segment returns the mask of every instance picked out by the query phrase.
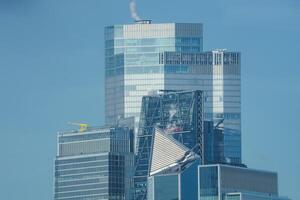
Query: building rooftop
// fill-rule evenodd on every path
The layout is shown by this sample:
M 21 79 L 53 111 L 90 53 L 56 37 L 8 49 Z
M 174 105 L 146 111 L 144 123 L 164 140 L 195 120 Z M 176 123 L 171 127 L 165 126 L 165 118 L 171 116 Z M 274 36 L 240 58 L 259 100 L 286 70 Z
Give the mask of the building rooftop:
M 87 126 L 84 130 L 74 129 L 73 130 L 59 131 L 58 134 L 60 136 L 72 135 L 81 134 L 87 134 L 97 132 L 107 132 L 111 129 L 115 127 L 109 126 L 93 126 L 91 127 Z

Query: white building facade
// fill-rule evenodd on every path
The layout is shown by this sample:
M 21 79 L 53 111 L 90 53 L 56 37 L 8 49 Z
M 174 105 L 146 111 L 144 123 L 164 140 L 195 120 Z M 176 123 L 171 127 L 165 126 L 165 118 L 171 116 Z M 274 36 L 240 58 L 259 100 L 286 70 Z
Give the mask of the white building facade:
M 160 53 L 168 51 L 185 52 L 202 52 L 203 46 L 203 37 L 202 24 L 192 24 L 188 23 L 182 24 L 171 23 L 165 24 L 154 24 L 146 23 L 141 23 L 125 25 L 118 25 L 106 27 L 105 31 L 106 51 L 106 65 L 105 69 L 106 73 L 105 103 L 106 123 L 114 123 L 120 118 L 124 118 L 134 116 L 137 122 L 139 121 L 142 96 L 148 95 L 149 91 L 160 90 L 165 89 L 165 80 L 164 65 L 159 62 Z

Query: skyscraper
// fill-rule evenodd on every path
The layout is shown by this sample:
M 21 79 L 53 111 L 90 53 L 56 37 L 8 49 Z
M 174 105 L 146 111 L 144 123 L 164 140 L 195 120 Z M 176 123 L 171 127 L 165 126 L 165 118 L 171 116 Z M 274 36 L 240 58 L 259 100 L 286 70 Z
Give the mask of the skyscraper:
M 106 63 L 105 70 L 106 74 L 105 97 L 106 109 L 105 114 L 107 123 L 112 124 L 120 118 L 135 116 L 135 129 L 137 133 L 141 113 L 142 97 L 152 91 L 157 90 L 199 90 L 203 91 L 204 106 L 204 121 L 213 121 L 213 126 L 218 125 L 222 135 L 222 145 L 219 145 L 222 163 L 237 165 L 241 165 L 241 114 L 240 83 L 240 66 L 241 68 L 240 55 L 238 52 L 229 52 L 225 50 L 216 50 L 207 52 L 203 52 L 203 29 L 202 24 L 179 23 L 167 24 L 152 24 L 151 21 L 144 20 L 134 24 L 124 25 L 118 25 L 106 27 L 105 32 Z M 137 143 L 138 156 L 137 167 L 137 175 L 140 169 L 139 165 L 139 157 L 141 148 L 139 139 Z M 147 171 L 147 167 L 144 167 L 144 171 Z
M 160 54 L 167 51 L 176 52 L 202 52 L 203 48 L 203 37 L 202 24 L 182 23 L 152 24 L 151 21 L 144 20 L 134 24 L 124 25 L 117 25 L 106 27 L 105 32 L 105 72 L 106 76 L 105 81 L 105 115 L 106 123 L 112 124 L 120 118 L 124 118 L 134 116 L 136 120 L 136 128 L 137 130 L 140 114 L 142 96 L 147 95 L 149 91 L 166 89 L 164 64 L 160 62 Z
M 87 130 L 77 131 L 62 132 L 58 134 L 58 151 L 55 163 L 55 191 L 54 200 L 68 200 L 91 199 L 95 200 L 106 199 L 115 199 L 117 200 L 132 199 L 133 191 L 133 185 L 131 180 L 134 170 L 133 137 L 133 130 L 123 127 L 101 127 L 97 128 L 88 128 Z
M 229 52 L 225 50 L 215 50 L 213 51 L 197 53 L 173 52 L 166 52 L 162 53 L 160 63 L 164 64 L 165 74 L 165 89 L 198 90 L 203 91 L 204 101 L 204 121 L 213 121 L 213 125 L 222 131 L 223 146 L 220 147 L 223 154 L 221 159 L 223 163 L 238 165 L 242 164 L 241 153 L 241 83 L 240 74 L 241 70 L 240 53 L 236 52 Z
M 141 21 L 135 24 L 110 26 L 105 28 L 106 67 L 105 65 L 106 79 L 105 94 L 106 122 L 111 124 L 120 118 L 135 116 L 135 128 L 137 132 L 141 109 L 142 97 L 150 92 L 154 90 L 202 90 L 204 98 L 204 119 L 207 121 L 213 121 L 216 126 L 218 123 L 223 132 L 223 163 L 234 164 L 238 165 L 242 163 L 241 154 L 241 84 L 240 76 L 241 66 L 241 57 L 239 52 L 229 52 L 225 50 L 218 50 L 203 52 L 203 31 L 202 24 L 179 23 L 167 24 L 152 24 L 151 21 Z
M 202 161 L 203 155 L 202 134 L 203 136 L 203 97 L 201 91 L 161 91 L 156 94 L 145 96 L 143 97 L 140 124 L 138 134 L 137 145 L 136 168 L 134 181 L 135 189 L 135 199 L 144 199 L 147 194 L 147 178 L 149 175 L 149 166 L 151 154 L 154 148 L 152 143 L 155 127 L 159 127 L 184 146 L 189 149 L 193 149 L 199 156 L 200 161 Z

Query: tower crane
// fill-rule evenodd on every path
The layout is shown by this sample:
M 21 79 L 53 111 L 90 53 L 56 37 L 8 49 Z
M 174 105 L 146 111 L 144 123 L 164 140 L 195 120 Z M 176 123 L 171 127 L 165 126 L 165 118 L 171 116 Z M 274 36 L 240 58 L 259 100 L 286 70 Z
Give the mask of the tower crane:
M 70 122 L 67 123 L 70 125 L 79 126 L 79 132 L 85 132 L 88 128 L 89 125 L 84 123 Z

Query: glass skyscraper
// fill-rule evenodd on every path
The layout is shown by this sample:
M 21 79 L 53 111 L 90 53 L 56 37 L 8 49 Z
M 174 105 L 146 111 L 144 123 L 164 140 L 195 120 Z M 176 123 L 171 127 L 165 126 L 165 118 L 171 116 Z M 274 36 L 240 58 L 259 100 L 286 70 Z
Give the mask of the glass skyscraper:
M 105 32 L 105 71 L 106 75 L 105 82 L 105 107 L 106 123 L 112 124 L 121 118 L 131 117 L 135 117 L 135 131 L 138 132 L 138 128 L 141 115 L 142 97 L 156 90 L 199 90 L 203 91 L 203 98 L 204 106 L 203 115 L 205 121 L 213 121 L 213 126 L 218 126 L 222 133 L 222 143 L 219 147 L 222 154 L 219 159 L 224 163 L 241 165 L 241 108 L 240 85 L 241 57 L 239 52 L 229 52 L 225 50 L 216 50 L 207 52 L 203 52 L 203 28 L 202 24 L 192 23 L 181 23 L 153 24 L 149 21 L 141 21 L 137 23 L 126 25 L 117 25 L 106 27 Z M 136 141 L 137 147 L 137 170 L 136 174 L 139 174 L 141 168 L 139 162 L 141 153 L 140 141 Z M 146 163 L 143 170 L 147 171 Z
M 147 95 L 149 91 L 166 89 L 164 64 L 160 63 L 161 57 L 161 53 L 168 51 L 175 52 L 202 52 L 203 48 L 203 37 L 202 24 L 182 23 L 153 24 L 149 21 L 142 21 L 138 23 L 126 25 L 117 25 L 106 27 L 105 32 L 105 72 L 106 76 L 105 97 L 105 115 L 106 123 L 112 124 L 120 118 L 124 118 L 134 116 L 136 121 L 136 128 L 137 130 L 140 114 L 142 96 Z
M 202 140 L 203 136 L 203 92 L 199 91 L 160 91 L 156 94 L 145 96 L 143 97 L 138 134 L 137 145 L 136 168 L 134 181 L 136 193 L 136 199 L 143 199 L 146 197 L 147 189 L 147 178 L 149 175 L 149 164 L 152 151 L 155 151 L 152 141 L 153 140 L 155 127 L 159 127 L 167 133 L 177 141 L 184 145 L 186 148 L 191 149 L 199 155 L 201 161 L 203 161 L 203 144 Z
M 176 23 L 152 24 L 150 20 L 139 20 L 134 24 L 109 26 L 105 28 L 105 119 L 107 126 L 96 128 L 81 126 L 79 131 L 62 132 L 58 134 L 58 150 L 55 162 L 55 187 L 54 200 L 160 200 L 288 200 L 290 199 L 278 196 L 278 188 L 277 173 L 250 169 L 242 163 L 241 152 L 241 56 L 239 52 L 232 52 L 222 49 L 203 52 L 203 26 L 199 23 Z
M 160 63 L 164 64 L 165 74 L 165 88 L 170 90 L 175 88 L 183 90 L 199 90 L 203 91 L 204 101 L 204 121 L 213 121 L 213 126 L 222 131 L 223 143 L 220 147 L 223 154 L 220 160 L 224 163 L 236 165 L 240 165 L 242 163 L 241 156 L 241 81 L 240 76 L 241 70 L 240 53 L 236 52 L 230 52 L 223 50 L 213 50 L 215 51 L 196 53 L 174 52 L 166 52 L 162 53 Z
M 135 116 L 135 128 L 137 132 L 141 109 L 142 97 L 150 92 L 154 90 L 199 90 L 203 91 L 204 103 L 204 119 L 207 121 L 213 121 L 215 126 L 218 124 L 223 133 L 223 147 L 222 163 L 234 164 L 238 165 L 242 163 L 241 156 L 241 82 L 240 78 L 241 68 L 241 57 L 239 52 L 229 52 L 225 50 L 218 50 L 203 52 L 203 29 L 202 24 L 181 23 L 165 24 L 153 24 L 149 21 L 143 21 L 135 24 L 110 26 L 105 29 L 106 66 L 105 107 L 106 122 L 112 124 L 120 118 Z
M 107 200 L 112 199 L 117 200 L 132 199 L 133 191 L 133 187 L 132 178 L 134 170 L 133 137 L 133 130 L 125 127 L 102 127 L 98 128 L 88 128 L 87 130 L 79 131 L 62 132 L 58 134 L 58 153 L 55 162 L 55 189 L 54 200 Z

